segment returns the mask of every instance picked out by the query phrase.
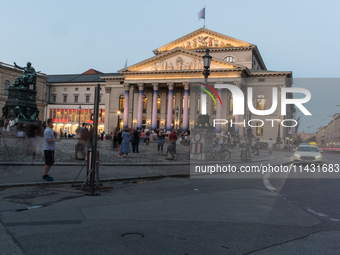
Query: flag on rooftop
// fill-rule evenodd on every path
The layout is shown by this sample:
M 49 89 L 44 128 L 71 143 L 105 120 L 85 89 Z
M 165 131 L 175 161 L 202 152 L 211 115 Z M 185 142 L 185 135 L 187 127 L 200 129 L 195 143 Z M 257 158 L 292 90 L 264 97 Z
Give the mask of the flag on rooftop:
M 205 6 L 198 14 L 198 19 L 200 20 L 201 19 L 205 19 Z

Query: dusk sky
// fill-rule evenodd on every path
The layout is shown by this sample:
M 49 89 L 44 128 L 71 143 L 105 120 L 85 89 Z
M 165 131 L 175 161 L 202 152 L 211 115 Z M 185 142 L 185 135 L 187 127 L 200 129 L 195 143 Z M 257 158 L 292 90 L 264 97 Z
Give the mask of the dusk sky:
M 56 1 L 10 1 L 0 0 L 0 21 L 2 25 L 0 45 L 0 62 L 11 64 L 15 61 L 21 67 L 29 60 L 37 70 L 47 74 L 64 74 L 81 73 L 91 68 L 104 72 L 116 72 L 124 67 L 126 60 L 131 65 L 153 56 L 153 50 L 193 31 L 203 26 L 203 20 L 198 20 L 197 14 L 206 4 L 206 28 L 253 44 L 257 45 L 263 58 L 268 70 L 285 71 L 293 71 L 293 78 L 340 78 L 339 67 L 340 52 L 336 44 L 340 37 L 338 29 L 340 19 L 338 12 L 340 5 L 339 1 L 303 1 L 299 0 L 275 1 L 200 1 L 94 1 L 80 0 Z M 314 79 L 308 80 L 298 79 L 293 86 L 308 88 L 312 95 L 311 102 L 305 106 L 314 115 L 311 117 L 303 116 L 299 131 L 306 131 L 315 132 L 319 126 L 326 125 L 332 118 L 327 116 L 340 111 L 339 92 L 339 79 Z

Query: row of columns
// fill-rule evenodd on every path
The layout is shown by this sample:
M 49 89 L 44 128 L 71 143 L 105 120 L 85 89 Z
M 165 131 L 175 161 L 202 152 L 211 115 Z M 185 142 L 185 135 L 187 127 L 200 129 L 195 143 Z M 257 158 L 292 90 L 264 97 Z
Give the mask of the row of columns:
M 173 100 L 174 82 L 169 82 L 171 83 L 167 83 L 168 87 L 168 94 L 167 117 L 167 124 L 166 128 L 168 132 L 172 130 L 173 107 Z M 143 110 L 143 99 L 144 89 L 145 83 L 138 83 L 139 93 L 138 99 L 137 120 L 137 128 L 142 130 Z M 188 120 L 189 112 L 188 114 L 189 108 L 188 104 L 189 96 L 189 82 L 183 83 L 184 87 L 184 95 L 183 118 L 183 130 L 188 131 Z M 157 105 L 158 95 L 159 83 L 153 83 L 153 93 L 152 116 L 152 120 L 151 127 L 153 130 L 157 128 Z M 130 84 L 124 84 L 125 94 L 124 111 L 123 124 L 124 128 L 129 126 L 128 125 L 129 99 Z

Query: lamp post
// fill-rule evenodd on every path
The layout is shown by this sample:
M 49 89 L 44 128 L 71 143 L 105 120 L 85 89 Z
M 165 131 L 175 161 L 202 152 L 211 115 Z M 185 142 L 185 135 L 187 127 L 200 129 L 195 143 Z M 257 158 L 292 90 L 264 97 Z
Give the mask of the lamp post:
M 80 114 L 82 107 L 81 109 L 81 105 L 80 104 L 78 110 L 79 108 L 79 117 L 78 121 L 79 119 L 78 128 L 80 128 Z
M 281 142 L 280 132 L 280 128 L 281 118 L 279 118 L 278 125 L 278 134 L 276 142 L 276 144 L 280 144 Z
M 177 121 L 176 125 L 177 123 L 176 128 L 178 132 L 179 126 L 178 116 L 179 110 L 178 105 L 175 111 L 176 111 L 176 123 Z
M 207 113 L 207 97 L 206 92 L 202 91 L 201 94 L 201 112 L 199 116 L 198 125 L 203 126 L 207 123 L 209 124 L 209 120 L 210 116 Z M 210 74 L 210 66 L 212 57 L 209 54 L 210 50 L 207 48 L 205 52 L 207 53 L 202 57 L 203 59 L 204 72 L 203 70 L 204 80 L 205 84 L 209 83 L 208 82 L 208 77 Z
M 120 126 L 119 127 L 120 115 L 121 113 L 118 109 L 117 113 L 118 117 L 117 122 L 117 130 L 119 130 Z

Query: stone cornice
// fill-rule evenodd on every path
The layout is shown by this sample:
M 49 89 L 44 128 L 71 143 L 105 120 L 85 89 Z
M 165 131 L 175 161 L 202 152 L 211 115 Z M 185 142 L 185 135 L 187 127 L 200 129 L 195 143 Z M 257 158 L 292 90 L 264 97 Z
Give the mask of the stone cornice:
M 242 77 L 246 78 L 257 77 L 280 77 L 284 76 L 288 78 L 292 78 L 292 71 L 274 71 L 260 70 L 252 71 L 247 68 L 248 69 L 244 69 L 242 73 Z
M 142 71 L 130 72 L 124 73 L 125 76 L 129 75 L 140 74 L 163 74 L 188 73 L 201 73 L 203 72 L 203 68 L 202 70 L 178 70 L 154 71 Z M 236 69 L 214 69 L 210 70 L 211 73 L 224 72 L 240 72 L 245 69 L 238 68 Z
M 118 76 L 104 76 L 100 77 L 100 78 L 106 81 L 107 80 L 124 80 L 124 77 L 120 76 L 116 77 Z
M 222 52 L 239 51 L 249 51 L 254 49 L 256 47 L 252 46 L 248 46 L 250 47 L 236 47 L 218 48 L 211 48 L 207 47 L 210 49 L 210 52 Z M 207 49 L 194 49 L 190 50 L 186 49 L 186 50 L 199 53 L 205 53 L 205 50 Z M 156 51 L 155 53 L 156 55 L 160 55 L 170 52 L 168 51 L 164 52 L 160 52 Z
M 45 85 L 50 86 L 96 86 L 98 84 L 102 85 L 100 86 L 105 86 L 106 84 L 107 83 L 99 82 L 96 82 L 92 83 L 48 83 Z

